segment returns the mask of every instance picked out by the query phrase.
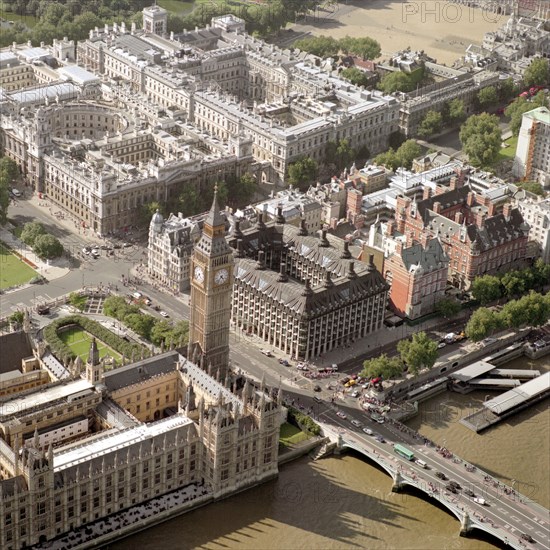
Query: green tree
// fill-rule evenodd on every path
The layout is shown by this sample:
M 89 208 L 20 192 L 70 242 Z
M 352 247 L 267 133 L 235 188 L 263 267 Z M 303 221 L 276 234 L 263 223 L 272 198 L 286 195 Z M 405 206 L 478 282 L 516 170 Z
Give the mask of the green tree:
M 339 40 L 339 48 L 344 54 L 355 55 L 362 58 L 371 60 L 379 57 L 381 53 L 381 48 L 379 42 L 369 37 L 355 38 L 347 36 Z
M 343 139 L 338 142 L 336 150 L 336 164 L 339 169 L 343 168 L 350 165 L 354 161 L 355 153 L 353 149 L 350 145 L 349 140 Z
M 16 178 L 18 174 L 19 170 L 17 165 L 15 161 L 8 157 L 5 156 L 0 158 L 0 178 L 4 177 L 8 180 L 8 184 L 12 184 Z
M 69 296 L 69 300 L 68 301 L 70 305 L 83 312 L 87 303 L 88 299 L 86 295 L 81 295 L 76 292 L 72 292 Z
M 459 313 L 461 309 L 461 304 L 456 299 L 450 298 L 444 298 L 437 302 L 435 307 L 435 311 L 440 315 L 447 319 L 453 317 Z
M 468 155 L 470 163 L 478 167 L 487 167 L 493 164 L 499 153 L 502 142 L 502 137 L 498 117 L 483 112 L 482 114 L 469 117 L 466 122 L 462 125 L 459 136 L 464 152 Z
M 499 100 L 498 94 L 496 88 L 493 86 L 489 86 L 482 89 L 478 92 L 477 96 L 477 100 L 481 108 L 485 109 L 486 108 L 497 104 Z
M 124 318 L 124 323 L 132 330 L 139 335 L 147 340 L 151 340 L 151 331 L 156 321 L 156 318 L 150 315 L 144 315 L 140 313 L 131 313 Z
M 58 2 L 52 2 L 48 4 L 41 21 L 51 25 L 56 26 L 69 14 L 68 10 L 66 6 Z
M 550 74 L 548 60 L 545 58 L 534 58 L 525 71 L 524 76 L 524 82 L 527 87 L 536 86 L 544 86 L 550 83 Z
M 501 321 L 496 313 L 489 309 L 481 307 L 474 311 L 469 320 L 465 328 L 465 333 L 468 338 L 474 342 L 482 340 L 501 326 Z
M 176 346 L 181 347 L 187 344 L 189 339 L 189 322 L 185 320 L 182 320 L 177 322 L 173 328 L 171 337 L 173 342 Z
M 63 252 L 63 247 L 59 240 L 53 236 L 48 234 L 43 234 L 36 237 L 34 241 L 33 250 L 41 259 L 52 259 L 61 256 Z
M 151 221 L 152 217 L 156 212 L 158 210 L 161 214 L 165 214 L 165 206 L 157 201 L 151 201 L 153 202 L 143 203 L 139 210 L 139 217 L 141 224 L 145 225 L 149 225 Z
M 387 151 L 376 156 L 373 162 L 378 165 L 383 166 L 393 171 L 397 170 L 400 165 L 400 160 L 395 150 L 391 147 Z
M 37 237 L 41 235 L 45 234 L 45 230 L 42 224 L 38 222 L 27 222 L 23 227 L 20 236 L 21 241 L 28 245 L 32 247 Z
M 503 290 L 501 282 L 498 277 L 490 275 L 484 275 L 486 276 L 476 277 L 473 282 L 471 288 L 471 293 L 475 300 L 479 301 L 482 306 L 486 305 L 501 298 L 503 294 Z
M 409 92 L 415 89 L 416 85 L 412 78 L 407 74 L 400 71 L 394 71 L 396 72 L 391 72 L 383 76 L 379 84 L 379 89 L 388 94 L 393 93 L 398 91 L 403 92 Z
M 533 274 L 533 283 L 537 288 L 541 288 L 549 284 L 550 284 L 550 264 L 547 264 L 542 258 L 538 258 L 533 266 L 532 270 Z
M 448 119 L 452 122 L 459 122 L 465 119 L 466 115 L 465 107 L 464 105 L 464 101 L 460 99 L 452 99 L 448 104 L 448 109 L 447 111 L 448 115 Z
M 150 339 L 153 344 L 157 346 L 161 346 L 164 342 L 164 345 L 169 345 L 169 338 L 172 333 L 172 325 L 168 321 L 164 320 L 157 320 L 152 327 L 150 331 Z
M 381 356 L 364 361 L 361 376 L 372 378 L 381 376 L 386 380 L 400 376 L 403 371 L 403 365 L 399 358 L 395 357 L 389 357 L 385 354 L 379 355 Z
M 515 136 L 519 135 L 519 131 L 521 126 L 523 114 L 534 108 L 532 103 L 527 101 L 526 97 L 520 97 L 511 103 L 505 110 L 505 115 L 510 118 L 510 129 Z
M 366 73 L 362 70 L 356 67 L 350 67 L 344 69 L 340 72 L 340 76 L 345 79 L 350 81 L 353 84 L 359 86 L 368 86 L 369 78 Z
M 124 297 L 120 296 L 111 296 L 106 298 L 103 305 L 103 310 L 104 314 L 117 319 L 117 320 L 124 321 L 127 315 L 134 314 L 138 314 L 140 310 L 139 307 L 128 303 Z
M 431 369 L 435 363 L 438 356 L 438 352 L 437 343 L 429 338 L 425 332 L 414 333 L 411 339 L 403 340 L 399 341 L 397 345 L 397 350 L 400 354 L 402 360 L 407 366 L 409 372 L 415 376 L 423 369 Z
M 332 37 L 328 36 L 319 36 L 317 37 L 310 37 L 299 40 L 294 43 L 294 47 L 304 51 L 323 58 L 334 57 L 338 54 L 340 47 L 338 41 Z
M 502 101 L 506 101 L 517 95 L 517 88 L 512 78 L 510 77 L 500 83 L 499 90 L 499 96 Z
M 526 288 L 526 282 L 524 278 L 520 272 L 514 270 L 504 274 L 501 279 L 501 283 L 505 290 L 507 297 L 511 298 L 519 296 L 525 292 Z
M 12 324 L 16 326 L 20 326 L 23 324 L 24 318 L 25 317 L 23 311 L 15 311 L 14 313 L 9 316 L 9 320 Z
M 8 157 L 1 157 L 0 160 L 0 225 L 6 224 L 8 209 L 10 202 L 10 197 L 9 192 L 13 182 L 15 180 L 18 170 L 16 163 Z
M 233 178 L 227 180 L 228 196 L 228 203 L 233 206 L 243 206 L 251 200 L 258 189 L 258 184 L 256 179 L 251 173 L 244 173 L 239 179 Z
M 299 187 L 305 187 L 313 183 L 317 176 L 318 166 L 315 160 L 310 157 L 305 157 L 290 164 L 288 168 L 288 180 L 290 184 Z
M 545 196 L 545 192 L 541 184 L 537 182 L 518 182 L 514 184 L 528 192 L 541 197 Z
M 526 324 L 533 327 L 539 327 L 546 324 L 550 317 L 550 305 L 543 295 L 532 291 L 528 295 L 523 297 L 519 300 L 521 306 L 525 312 L 526 320 Z
M 179 196 L 178 195 L 177 206 L 178 210 L 185 217 L 193 216 L 201 212 L 202 202 L 199 194 L 193 185 L 187 184 L 183 188 Z
M 412 167 L 412 163 L 415 158 L 419 157 L 422 151 L 421 147 L 417 144 L 415 140 L 409 139 L 402 144 L 398 149 L 396 153 L 400 166 L 409 169 Z
M 433 135 L 437 133 L 442 130 L 443 124 L 443 117 L 441 113 L 436 111 L 430 110 L 426 114 L 422 120 L 418 127 L 417 132 L 420 137 L 428 137 Z

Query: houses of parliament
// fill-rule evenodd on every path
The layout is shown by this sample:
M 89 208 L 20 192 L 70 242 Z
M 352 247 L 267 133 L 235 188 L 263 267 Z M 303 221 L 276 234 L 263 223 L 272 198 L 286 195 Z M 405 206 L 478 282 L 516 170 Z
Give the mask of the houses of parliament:
M 107 372 L 100 360 L 96 342 L 92 340 L 83 375 L 55 381 L 9 396 L 0 397 L 0 549 L 9 550 L 31 547 L 46 547 L 54 541 L 56 547 L 70 548 L 89 541 L 99 545 L 131 531 L 131 517 L 140 517 L 140 528 L 154 521 L 153 509 L 167 517 L 278 476 L 278 439 L 282 413 L 282 393 L 274 399 L 267 394 L 263 385 L 256 387 L 246 381 L 238 386 L 228 370 L 230 298 L 233 286 L 233 252 L 225 240 L 225 226 L 215 199 L 192 259 L 192 279 L 190 338 L 187 358 L 175 349 Z M 34 362 L 40 370 L 45 369 L 38 351 L 26 362 Z

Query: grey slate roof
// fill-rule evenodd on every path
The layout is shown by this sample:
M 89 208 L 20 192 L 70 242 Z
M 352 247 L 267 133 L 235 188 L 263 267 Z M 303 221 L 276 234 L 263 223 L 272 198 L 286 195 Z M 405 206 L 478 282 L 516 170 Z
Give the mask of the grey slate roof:
M 297 282 L 291 280 L 284 282 L 279 281 L 279 273 L 265 269 L 258 269 L 257 262 L 246 258 L 236 259 L 235 279 L 246 285 L 259 291 L 265 296 L 287 308 L 290 314 L 302 315 L 306 314 L 313 317 L 358 301 L 362 298 L 379 293 L 387 289 L 387 284 L 380 273 L 376 270 L 370 271 L 364 270 L 353 278 L 348 278 L 346 274 L 333 279 L 331 286 L 320 285 L 307 292 L 305 286 Z
M 437 202 L 441 204 L 443 209 L 445 209 L 457 204 L 465 203 L 468 193 L 473 190 L 467 185 L 436 195 L 430 197 L 417 202 L 417 211 L 426 224 L 428 211 L 433 210 L 433 205 Z
M 501 243 L 518 238 L 523 235 L 524 232 L 528 231 L 528 226 L 524 221 L 519 209 L 516 208 L 511 210 L 510 217 L 508 221 L 503 214 L 498 214 L 486 219 L 482 228 L 472 225 L 467 227 L 468 237 L 472 243 L 475 241 L 481 252 L 488 250 Z
M 32 347 L 28 336 L 24 331 L 19 331 L 0 336 L 0 350 L 1 354 L 0 367 L 0 373 L 5 373 L 14 370 L 19 370 L 21 367 L 21 360 L 33 355 Z
M 171 372 L 175 370 L 175 366 L 179 356 L 178 351 L 167 351 L 169 352 L 149 358 L 106 372 L 104 376 L 104 383 L 109 391 L 115 391 L 119 389 L 148 379 L 154 376 Z
M 443 249 L 439 240 L 436 238 L 428 241 L 425 248 L 419 243 L 415 244 L 408 248 L 402 250 L 401 257 L 407 270 L 414 266 L 417 266 L 425 271 L 429 271 L 439 267 L 444 263 L 448 262 L 449 260 Z

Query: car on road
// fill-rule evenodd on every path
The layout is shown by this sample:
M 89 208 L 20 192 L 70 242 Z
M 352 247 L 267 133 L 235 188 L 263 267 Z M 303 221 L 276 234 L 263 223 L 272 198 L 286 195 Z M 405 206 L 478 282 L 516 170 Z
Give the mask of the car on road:
M 386 443 L 386 441 L 382 436 L 378 435 L 374 438 L 379 442 L 382 443 Z
M 20 196 L 21 198 L 22 194 L 18 189 L 14 188 L 13 187 L 11 191 L 14 196 L 19 198 Z
M 320 397 L 316 396 L 313 397 L 313 398 L 315 402 L 320 403 L 322 403 L 322 399 Z
M 358 390 L 356 390 L 354 391 L 349 395 L 353 398 L 355 398 L 359 397 L 360 393 Z
M 321 392 L 322 390 L 320 386 L 319 385 L 315 385 L 313 389 L 314 392 Z
M 87 255 L 89 255 L 91 251 L 91 248 L 89 247 L 86 247 L 82 248 L 82 254 Z
M 340 418 L 345 419 L 347 418 L 347 415 L 341 411 L 339 411 L 336 413 Z
M 92 249 L 90 253 L 92 257 L 94 257 L 96 259 L 100 257 L 100 253 L 99 249 L 95 248 L 93 249 Z
M 50 313 L 50 309 L 49 306 L 43 305 L 37 307 L 37 313 L 40 315 L 47 315 Z
M 445 488 L 446 490 L 454 494 L 456 494 L 458 492 L 456 488 L 451 484 L 450 483 L 445 486 Z
M 470 489 L 464 489 L 463 493 L 467 496 L 471 497 L 475 497 L 475 493 Z
M 169 314 L 166 312 L 162 310 L 159 312 L 162 317 L 167 318 L 169 317 Z
M 130 243 L 124 242 L 122 245 L 123 248 L 127 248 L 132 247 L 132 244 Z
M 351 422 L 354 426 L 358 427 L 358 428 L 362 426 L 361 422 L 357 421 L 359 420 L 353 419 L 352 418 Z
M 370 429 L 368 428 L 363 428 L 363 432 L 368 435 L 371 436 L 375 433 Z
M 437 346 L 438 349 L 442 349 L 442 348 L 446 347 L 447 344 L 444 342 L 440 342 Z
M 461 490 L 462 489 L 460 485 L 460 484 L 453 480 L 452 480 L 448 483 L 451 485 L 457 490 Z
M 437 471 L 436 470 L 435 475 L 436 477 L 444 481 L 447 480 L 447 476 L 444 473 Z
M 279 364 L 283 365 L 284 366 L 288 366 L 286 367 L 290 366 L 290 364 L 286 359 L 279 359 Z
M 523 532 L 520 536 L 520 538 L 530 543 L 534 543 L 535 541 L 532 537 L 531 535 L 524 533 Z
M 119 243 L 115 243 L 112 245 L 113 249 L 120 249 L 122 248 L 120 244 Z
M 474 502 L 483 506 L 487 505 L 485 499 L 484 499 L 481 497 L 474 497 L 473 500 Z

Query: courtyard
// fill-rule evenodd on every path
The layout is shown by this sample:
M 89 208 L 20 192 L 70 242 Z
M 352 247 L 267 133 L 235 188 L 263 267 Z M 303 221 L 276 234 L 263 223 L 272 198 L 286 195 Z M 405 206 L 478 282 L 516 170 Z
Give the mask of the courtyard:
M 75 326 L 59 332 L 58 333 L 59 338 L 85 363 L 88 357 L 91 342 L 93 337 L 83 329 L 77 326 Z M 107 357 L 111 357 L 115 360 L 117 364 L 121 364 L 121 356 L 101 341 L 96 338 L 96 343 L 99 353 L 100 358 Z M 106 368 L 111 368 L 114 366 L 106 363 Z

